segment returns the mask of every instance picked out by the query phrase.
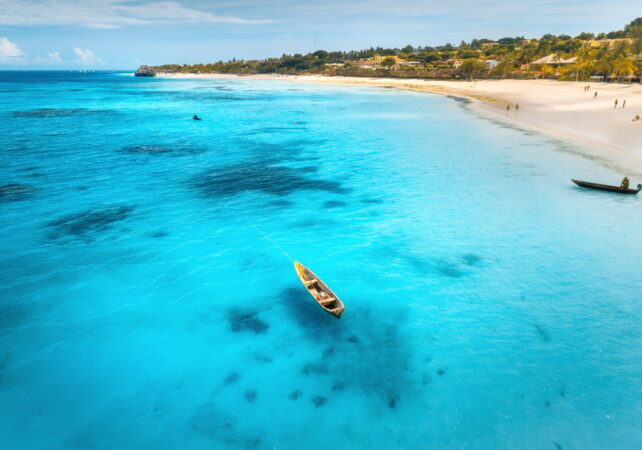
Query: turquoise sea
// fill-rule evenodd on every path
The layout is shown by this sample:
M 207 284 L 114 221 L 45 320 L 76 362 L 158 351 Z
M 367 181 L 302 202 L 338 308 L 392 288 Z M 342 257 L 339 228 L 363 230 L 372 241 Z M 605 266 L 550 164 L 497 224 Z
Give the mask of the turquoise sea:
M 623 174 L 581 153 L 582 148 L 480 116 L 462 99 L 393 90 L 240 79 L 226 80 L 147 79 L 112 73 L 0 72 L 0 449 L 639 449 L 642 441 L 642 313 L 641 238 L 642 198 L 577 189 L 570 177 L 617 184 Z M 347 307 L 340 321 L 323 312 L 300 286 L 290 258 L 304 262 L 337 292 Z

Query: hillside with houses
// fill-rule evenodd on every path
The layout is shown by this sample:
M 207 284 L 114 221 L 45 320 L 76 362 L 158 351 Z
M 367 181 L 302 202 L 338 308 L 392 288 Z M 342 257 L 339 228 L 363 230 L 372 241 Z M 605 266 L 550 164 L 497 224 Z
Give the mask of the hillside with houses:
M 639 82 L 642 72 L 642 17 L 632 21 L 621 30 L 601 34 L 583 33 L 576 36 L 547 34 L 538 39 L 527 39 L 523 37 L 507 37 L 496 40 L 476 39 L 456 45 L 448 44 L 432 47 L 374 48 L 357 51 L 330 51 L 320 50 L 306 54 L 285 54 L 280 57 L 261 60 L 234 60 L 203 64 L 184 65 L 172 64 L 157 66 L 141 66 L 137 72 L 137 76 L 152 76 L 162 73 L 176 73 L 279 74 L 312 74 L 377 77 L 460 79 L 508 78 L 525 79 L 543 78 L 565 80 Z

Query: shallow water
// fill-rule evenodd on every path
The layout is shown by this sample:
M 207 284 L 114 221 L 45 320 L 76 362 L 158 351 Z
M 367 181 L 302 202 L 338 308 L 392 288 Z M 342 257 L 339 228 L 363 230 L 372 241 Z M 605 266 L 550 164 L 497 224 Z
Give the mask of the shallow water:
M 421 448 L 634 449 L 642 442 L 642 324 L 639 223 L 642 213 L 640 198 L 578 189 L 569 182 L 570 177 L 616 183 L 622 175 L 576 154 L 582 148 L 476 116 L 465 104 L 446 97 L 381 89 L 310 85 L 252 80 L 143 80 L 116 74 L 32 73 L 0 72 L 0 401 L 0 447 L 15 449 L 83 448 L 380 449 Z M 323 278 L 342 298 L 347 308 L 341 321 L 323 313 L 300 287 L 289 258 L 300 260 Z

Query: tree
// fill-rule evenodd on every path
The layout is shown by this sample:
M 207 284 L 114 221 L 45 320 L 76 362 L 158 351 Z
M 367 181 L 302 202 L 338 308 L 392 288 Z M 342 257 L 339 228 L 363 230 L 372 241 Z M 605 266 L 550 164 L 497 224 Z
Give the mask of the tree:
M 543 78 L 545 79 L 554 74 L 554 69 L 552 66 L 545 64 L 543 64 L 540 70 Z
M 464 77 L 473 79 L 480 75 L 480 74 L 486 70 L 486 64 L 482 61 L 478 59 L 466 59 L 462 64 L 459 69 L 460 72 Z
M 629 75 L 635 73 L 636 67 L 631 57 L 621 56 L 613 61 L 612 65 L 614 73 L 616 74 L 619 80 L 622 76 Z
M 382 60 L 381 65 L 385 67 L 389 70 L 394 66 L 396 65 L 396 59 L 390 55 Z
M 595 35 L 592 33 L 587 32 L 583 32 L 576 36 L 576 39 L 581 40 L 591 40 L 595 39 Z

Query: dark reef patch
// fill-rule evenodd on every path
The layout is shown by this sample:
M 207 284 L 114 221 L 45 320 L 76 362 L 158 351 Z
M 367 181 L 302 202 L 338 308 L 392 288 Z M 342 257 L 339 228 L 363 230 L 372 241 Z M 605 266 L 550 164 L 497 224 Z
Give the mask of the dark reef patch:
M 0 332 L 15 327 L 28 317 L 27 309 L 19 306 L 6 303 L 0 303 Z
M 343 207 L 347 206 L 347 203 L 342 201 L 331 200 L 323 203 L 323 207 L 326 209 L 331 209 L 339 207 Z
M 319 395 L 315 396 L 311 399 L 311 400 L 315 407 L 316 408 L 318 408 L 322 406 L 326 403 L 327 399 L 326 397 Z
M 162 238 L 167 236 L 170 234 L 166 231 L 162 230 L 160 230 L 153 232 L 151 235 L 152 238 Z
M 250 403 L 254 403 L 256 401 L 257 397 L 258 394 L 256 390 L 246 390 L 244 393 L 244 397 L 246 401 Z
M 260 141 L 243 141 L 239 142 L 241 147 L 250 151 L 252 161 L 259 161 L 265 164 L 270 164 L 274 165 L 292 161 L 308 161 L 319 160 L 316 149 L 325 141 L 308 139 L 291 139 L 279 143 Z
M 35 109 L 23 111 L 15 111 L 13 114 L 14 117 L 25 118 L 43 118 L 66 117 L 98 116 L 114 115 L 116 111 L 110 110 L 91 109 L 83 108 L 70 108 L 66 109 L 52 108 L 38 108 L 40 109 Z
M 56 239 L 67 236 L 89 238 L 92 234 L 112 228 L 117 223 L 130 217 L 136 207 L 126 205 L 89 210 L 74 214 L 67 215 L 48 223 L 47 226 L 50 230 L 49 238 Z
M 437 269 L 440 274 L 447 277 L 454 278 L 461 278 L 466 274 L 463 270 L 454 263 L 449 263 L 443 262 L 438 265 Z
M 268 163 L 253 162 L 233 165 L 208 171 L 192 179 L 191 183 L 196 188 L 206 197 L 213 198 L 232 196 L 247 192 L 262 192 L 273 195 L 285 196 L 293 192 L 305 190 L 314 190 L 338 193 L 345 193 L 340 183 L 326 180 L 306 178 L 295 169 L 282 166 L 275 166 Z
M 34 187 L 22 184 L 14 183 L 0 186 L 0 202 L 9 202 L 25 200 L 29 198 L 35 191 Z
M 258 317 L 259 312 L 257 311 L 246 310 L 235 308 L 233 308 L 227 311 L 227 319 L 231 329 L 234 333 L 243 332 L 251 332 L 257 334 L 265 334 L 269 328 L 269 324 Z
M 299 228 L 309 228 L 318 226 L 320 224 L 319 220 L 309 219 L 305 219 L 297 221 L 296 222 L 292 224 L 292 228 L 298 229 Z M 322 223 L 328 223 L 327 219 Z
M 288 399 L 292 400 L 296 400 L 300 398 L 302 395 L 301 391 L 297 390 L 294 391 L 293 391 L 288 395 Z
M 226 385 L 230 385 L 234 384 L 238 381 L 240 380 L 241 376 L 236 372 L 232 372 L 223 380 L 223 384 Z
M 303 131 L 307 128 L 303 126 L 267 126 L 248 131 L 248 134 L 266 134 L 283 133 Z
M 293 205 L 293 202 L 283 199 L 278 199 L 271 201 L 269 204 L 276 207 L 285 208 Z
M 398 398 L 396 395 L 392 395 L 388 397 L 387 405 L 389 409 L 396 409 L 397 407 L 398 402 Z
M 535 328 L 538 334 L 542 339 L 542 340 L 546 342 L 550 342 L 551 338 L 547 331 L 544 328 L 538 324 L 537 325 L 536 323 Z
M 442 376 L 445 375 L 445 370 L 441 369 L 440 369 L 436 371 L 436 373 L 438 376 Z
M 178 157 L 199 154 L 206 152 L 207 149 L 199 147 L 194 147 L 187 145 L 174 145 L 170 146 L 164 145 L 130 145 L 120 149 L 120 153 L 125 153 L 133 155 L 149 155 L 153 156 L 166 155 Z
M 365 198 L 361 200 L 362 203 L 367 204 L 382 204 L 383 202 L 383 200 L 382 199 L 374 198 Z
M 8 365 L 11 359 L 12 355 L 10 352 L 6 352 L 2 358 L 0 358 L 0 372 L 2 372 Z
M 270 356 L 265 355 L 260 353 L 256 353 L 252 356 L 254 360 L 260 363 L 267 364 L 273 363 L 274 359 Z
M 248 427 L 243 425 L 243 422 L 212 402 L 208 402 L 199 406 L 190 417 L 188 424 L 194 432 L 206 438 L 218 441 L 208 448 L 236 448 L 249 450 L 264 448 L 260 437 L 264 431 L 259 427 Z
M 317 362 L 309 362 L 302 367 L 301 371 L 305 376 L 309 376 L 310 374 L 323 375 L 329 375 L 329 371 L 328 366 Z
M 465 265 L 469 266 L 473 266 L 477 265 L 482 261 L 482 257 L 476 254 L 470 253 L 469 253 L 462 256 L 462 260 Z
M 198 407 L 192 416 L 190 421 L 191 427 L 193 430 L 199 433 L 210 437 L 214 437 L 218 436 L 222 433 L 228 434 L 236 424 L 236 420 L 231 416 L 219 410 L 214 403 L 210 403 L 208 402 Z
M 121 152 L 125 153 L 136 154 L 144 154 L 155 155 L 168 153 L 172 153 L 172 148 L 164 146 L 154 145 L 133 145 L 121 148 Z

